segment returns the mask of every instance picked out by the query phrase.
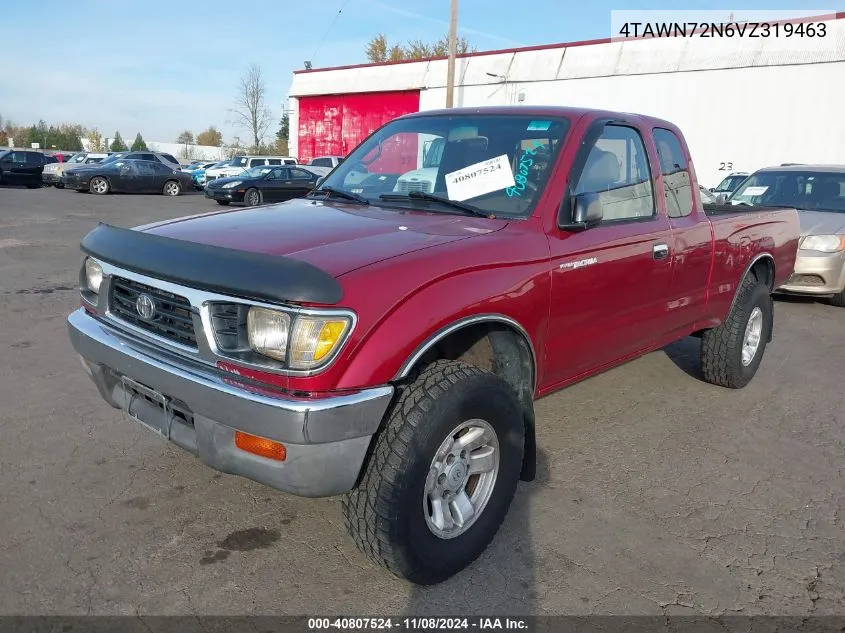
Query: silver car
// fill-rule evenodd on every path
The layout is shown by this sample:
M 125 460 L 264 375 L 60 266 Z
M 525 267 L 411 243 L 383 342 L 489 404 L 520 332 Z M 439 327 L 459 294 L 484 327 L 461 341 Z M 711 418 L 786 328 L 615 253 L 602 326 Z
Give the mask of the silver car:
M 798 252 L 793 275 L 777 291 L 790 294 L 827 297 L 834 306 L 845 307 L 845 166 L 829 165 L 789 165 L 759 170 L 746 180 L 727 201 L 732 204 L 746 204 L 754 206 L 785 206 L 798 208 L 801 228 Z

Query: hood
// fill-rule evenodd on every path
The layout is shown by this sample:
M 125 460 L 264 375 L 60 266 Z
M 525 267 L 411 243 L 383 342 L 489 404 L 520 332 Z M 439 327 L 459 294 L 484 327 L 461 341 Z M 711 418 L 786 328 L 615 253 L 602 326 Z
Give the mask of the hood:
M 252 181 L 257 179 L 248 177 L 230 176 L 226 176 L 224 177 L 219 177 L 209 183 L 209 187 L 213 188 L 217 188 L 221 187 L 227 183 L 232 182 L 238 181 L 247 182 Z
M 816 235 L 845 234 L 845 213 L 841 212 L 807 211 L 803 211 L 799 210 L 800 228 L 800 236 Z
M 376 206 L 362 206 L 303 199 L 297 199 L 282 204 L 251 209 L 222 211 L 139 228 L 150 233 L 193 242 L 259 253 L 292 257 L 309 263 L 336 277 L 361 267 L 418 250 L 490 233 L 507 227 L 507 221 L 448 214 L 444 212 L 428 212 L 387 209 Z

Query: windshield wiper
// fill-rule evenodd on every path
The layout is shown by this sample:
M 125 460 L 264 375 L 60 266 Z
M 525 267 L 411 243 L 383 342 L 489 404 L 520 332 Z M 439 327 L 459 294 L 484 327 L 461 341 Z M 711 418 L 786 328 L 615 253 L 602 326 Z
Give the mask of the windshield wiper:
M 403 200 L 412 199 L 436 202 L 465 212 L 465 213 L 479 217 L 495 219 L 494 215 L 477 207 L 466 203 L 419 191 L 412 191 L 407 194 L 383 194 L 378 197 L 382 200 Z
M 363 205 L 369 205 L 370 203 L 367 199 L 357 194 L 349 192 L 329 186 L 324 186 L 311 192 L 308 197 L 310 197 L 315 193 L 320 193 L 325 192 L 327 196 L 333 194 L 345 199 L 356 202 Z

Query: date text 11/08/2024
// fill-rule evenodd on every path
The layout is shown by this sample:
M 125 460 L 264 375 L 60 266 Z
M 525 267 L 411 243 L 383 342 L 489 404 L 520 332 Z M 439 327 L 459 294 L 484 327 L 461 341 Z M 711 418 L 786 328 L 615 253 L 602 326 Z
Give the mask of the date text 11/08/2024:
M 775 38 L 779 37 L 798 38 L 823 38 L 827 36 L 827 26 L 825 22 L 766 22 L 722 23 L 691 22 L 675 23 L 625 22 L 619 29 L 616 37 L 631 38 L 670 37 L 733 38 Z
M 348 630 L 352 631 L 373 630 L 386 630 L 393 629 L 413 631 L 479 630 L 528 630 L 528 622 L 523 618 L 495 617 L 382 617 L 364 618 L 360 617 L 338 618 L 318 618 L 308 618 L 307 626 L 309 631 L 328 630 Z

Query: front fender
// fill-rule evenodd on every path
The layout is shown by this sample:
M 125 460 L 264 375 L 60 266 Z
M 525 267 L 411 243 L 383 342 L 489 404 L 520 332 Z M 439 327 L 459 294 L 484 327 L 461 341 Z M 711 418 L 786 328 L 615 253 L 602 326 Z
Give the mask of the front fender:
M 340 389 L 386 383 L 405 377 L 426 346 L 440 334 L 484 321 L 495 321 L 524 332 L 535 352 L 535 380 L 538 384 L 543 373 L 544 359 L 542 353 L 549 312 L 550 282 L 548 263 L 544 261 L 505 266 L 489 266 L 450 273 L 412 291 L 363 332 L 354 349 L 350 350 L 349 359 L 338 385 Z

